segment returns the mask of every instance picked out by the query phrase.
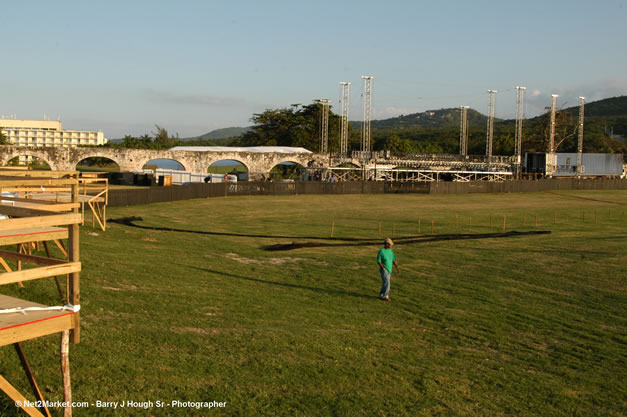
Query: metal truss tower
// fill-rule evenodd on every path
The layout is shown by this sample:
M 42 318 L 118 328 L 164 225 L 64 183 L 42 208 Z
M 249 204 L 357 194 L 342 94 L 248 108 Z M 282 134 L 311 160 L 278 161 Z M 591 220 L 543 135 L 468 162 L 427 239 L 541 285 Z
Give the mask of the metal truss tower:
M 320 130 L 321 134 L 320 139 L 320 154 L 328 153 L 328 133 L 329 115 L 330 99 L 319 99 L 315 101 L 317 101 L 321 106 Z
M 364 81 L 362 94 L 363 108 L 362 140 L 362 146 L 361 148 L 362 152 L 371 152 L 371 129 L 370 131 L 371 123 L 372 101 L 372 86 L 373 76 L 363 76 L 361 77 Z
M 515 134 L 515 153 L 516 161 L 519 170 L 522 160 L 521 156 L 522 154 L 522 135 L 523 131 L 524 109 L 524 95 L 526 87 L 517 86 L 517 113 L 516 117 Z
M 550 127 L 549 136 L 548 153 L 555 153 L 554 144 L 555 133 L 556 115 L 556 104 L 558 95 L 554 94 L 552 96 L 552 102 L 550 118 Z
M 486 155 L 490 159 L 492 156 L 493 135 L 494 127 L 495 102 L 495 96 L 498 90 L 488 90 L 489 96 L 489 115 L 487 125 Z
M 349 108 L 350 88 L 351 82 L 340 82 L 341 88 L 341 96 L 340 100 L 341 108 L 340 138 L 340 153 L 343 157 L 347 156 L 348 152 L 348 133 L 349 117 L 348 119 Z
M 467 155 L 468 133 L 468 122 L 467 111 L 470 106 L 465 106 L 461 105 L 460 108 L 460 155 Z
M 579 97 L 580 108 L 579 109 L 579 115 L 578 138 L 578 144 L 577 167 L 577 174 L 580 175 L 584 172 L 583 161 L 582 162 L 583 152 L 583 146 L 584 124 L 584 109 L 585 97 Z

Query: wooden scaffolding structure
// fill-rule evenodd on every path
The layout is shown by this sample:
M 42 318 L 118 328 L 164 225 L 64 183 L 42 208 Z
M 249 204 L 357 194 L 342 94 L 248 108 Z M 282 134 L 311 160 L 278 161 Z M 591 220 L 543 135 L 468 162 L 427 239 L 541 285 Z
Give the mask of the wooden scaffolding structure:
M 92 227 L 96 227 L 96 222 L 102 231 L 106 231 L 106 207 L 108 203 L 108 195 L 109 187 L 107 174 L 100 172 L 80 172 L 79 177 L 79 192 L 78 199 L 84 224 L 85 220 L 86 206 L 91 211 Z M 3 189 L 5 194 L 10 192 L 16 194 L 15 196 L 3 195 L 3 200 L 15 201 L 19 205 L 23 207 L 39 208 L 43 205 L 53 204 L 58 210 L 63 210 L 62 203 L 71 204 L 73 196 L 69 192 L 51 187 L 44 187 L 40 188 L 27 188 Z M 13 169 L 13 167 L 0 167 L 0 175 L 19 175 L 46 175 L 42 173 L 51 171 L 32 171 L 25 169 Z
M 0 190 L 3 196 L 0 205 L 0 213 L 10 218 L 0 219 L 0 265 L 4 271 L 0 276 L 0 285 L 19 284 L 34 280 L 54 277 L 64 301 L 62 306 L 49 306 L 0 294 L 0 346 L 14 345 L 38 402 L 29 401 L 0 374 L 0 390 L 5 393 L 30 416 L 51 416 L 35 380 L 32 370 L 21 346 L 21 342 L 57 333 L 61 333 L 61 347 L 60 351 L 64 393 L 64 416 L 71 416 L 71 390 L 69 368 L 69 343 L 80 343 L 80 296 L 79 275 L 81 268 L 79 253 L 79 226 L 82 221 L 79 198 L 79 176 L 77 172 L 46 171 L 0 170 Z M 38 192 L 54 192 L 70 194 L 71 200 L 55 202 L 45 198 L 37 199 Z M 47 243 L 53 241 L 63 250 L 62 259 L 52 257 Z M 45 248 L 45 256 L 33 254 L 32 250 L 41 243 Z M 13 197 L 16 193 L 29 193 L 29 198 Z M 58 276 L 65 276 L 65 285 L 59 282 Z M 67 238 L 67 251 L 61 243 Z M 17 245 L 17 249 L 9 250 L 12 245 Z

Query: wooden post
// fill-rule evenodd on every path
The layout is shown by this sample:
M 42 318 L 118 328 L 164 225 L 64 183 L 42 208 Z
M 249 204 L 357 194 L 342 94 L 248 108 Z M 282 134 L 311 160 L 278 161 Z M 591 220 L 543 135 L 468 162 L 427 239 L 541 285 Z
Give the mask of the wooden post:
M 434 233 L 434 221 L 432 218 L 431 231 L 432 236 Z
M 333 238 L 334 234 L 334 219 L 332 223 L 331 234 L 331 238 Z
M 68 250 L 68 260 L 71 262 L 80 262 L 79 239 L 79 224 L 71 224 L 69 227 Z M 80 285 L 79 281 L 80 275 L 78 272 L 70 273 L 69 286 L 68 291 L 70 303 L 75 306 L 80 305 Z M 72 331 L 72 342 L 76 344 L 80 342 L 80 312 L 76 312 L 73 314 L 74 324 Z M 74 203 L 78 202 L 78 182 L 72 186 L 72 202 Z M 77 207 L 73 209 L 73 213 L 78 213 L 79 208 Z
M 418 234 L 421 234 L 421 219 L 419 219 L 418 230 Z
M 69 361 L 69 347 L 70 331 L 64 330 L 61 335 L 61 347 L 60 351 L 61 355 L 61 367 L 63 383 L 64 397 L 64 402 L 67 404 L 64 410 L 64 417 L 72 417 L 72 406 L 71 408 L 72 397 L 70 376 Z
M 459 233 L 459 219 L 457 213 L 456 216 L 456 233 Z
M 503 231 L 507 230 L 506 229 L 506 223 L 507 215 L 504 215 L 503 226 Z
M 54 277 L 58 292 L 59 292 L 61 299 L 66 299 L 66 296 L 60 283 L 59 278 L 55 276 L 56 277 Z M 52 258 L 48 245 L 46 241 L 45 242 L 44 240 L 43 245 L 45 249 L 46 255 L 48 258 Z

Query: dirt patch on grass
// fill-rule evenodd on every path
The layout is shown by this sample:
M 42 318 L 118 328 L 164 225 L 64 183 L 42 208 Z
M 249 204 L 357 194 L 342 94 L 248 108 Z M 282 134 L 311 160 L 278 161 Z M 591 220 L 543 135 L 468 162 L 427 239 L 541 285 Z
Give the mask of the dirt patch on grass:
M 101 288 L 106 290 L 115 291 L 135 291 L 139 288 L 135 285 L 127 285 L 120 287 L 116 287 L 102 286 Z
M 327 265 L 325 262 L 315 261 L 308 259 L 304 258 L 292 257 L 281 257 L 273 258 L 259 259 L 247 258 L 235 253 L 227 253 L 225 256 L 230 259 L 243 264 L 261 264 L 280 265 L 297 263 L 302 262 L 312 262 L 323 265 Z
M 170 329 L 175 333 L 192 333 L 206 335 L 214 335 L 219 334 L 222 332 L 220 330 L 216 329 L 207 329 L 191 327 L 184 327 L 182 328 L 174 328 Z

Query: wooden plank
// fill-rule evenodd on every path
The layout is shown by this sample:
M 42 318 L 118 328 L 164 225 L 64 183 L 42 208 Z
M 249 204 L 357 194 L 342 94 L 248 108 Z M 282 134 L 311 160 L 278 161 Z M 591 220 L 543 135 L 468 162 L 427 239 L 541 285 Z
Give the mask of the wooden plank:
M 6 258 L 14 260 L 18 260 L 39 265 L 56 265 L 68 262 L 62 259 L 54 259 L 56 258 L 38 256 L 3 250 L 0 250 L 0 259 Z M 44 242 L 46 252 L 49 252 L 46 242 Z
M 32 201 L 28 203 L 19 203 L 15 206 L 22 208 L 27 208 L 36 209 L 49 212 L 67 212 L 77 207 L 80 207 L 80 203 L 57 203 L 49 201 Z
M 30 311 L 25 314 L 20 313 L 0 314 L 0 346 L 11 344 L 38 337 L 60 332 L 61 331 L 71 329 L 73 325 L 72 317 L 75 313 L 68 311 L 45 310 L 43 311 Z M 19 307 L 23 308 L 32 307 L 46 307 L 46 306 L 17 298 L 3 295 L 0 295 L 0 309 L 10 309 Z
M 51 215 L 51 212 L 46 210 L 33 208 L 21 207 L 17 205 L 5 203 L 0 203 L 0 212 L 6 215 L 13 217 L 26 217 L 47 216 Z
M 4 231 L 0 232 L 0 246 L 19 244 L 29 242 L 31 242 L 66 239 L 68 236 L 68 231 L 66 228 L 50 227 L 45 228 L 40 228 L 20 229 Z
M 0 221 L 0 232 L 10 230 L 44 227 L 49 226 L 54 226 L 74 224 L 79 225 L 82 221 L 82 217 L 80 213 L 76 213 L 58 214 L 52 215 L 47 212 L 47 215 L 35 217 L 19 218 Z
M 18 186 L 11 187 L 7 186 L 0 187 L 4 191 L 23 193 L 32 194 L 47 193 L 71 192 L 71 187 L 53 187 L 31 186 L 28 187 Z
M 80 266 L 79 224 L 73 224 L 69 226 L 68 249 L 68 260 L 79 264 Z M 69 276 L 68 289 L 69 300 L 72 305 L 80 305 L 80 275 L 78 270 Z M 73 315 L 74 325 L 71 333 L 72 343 L 76 344 L 80 343 L 80 311 Z M 78 188 L 75 188 L 74 193 L 74 197 L 76 197 L 78 192 Z
M 66 262 L 62 264 L 46 266 L 24 270 L 4 273 L 0 274 L 0 285 L 4 285 L 14 283 L 32 280 L 68 274 L 77 273 L 81 271 L 81 262 Z
M 30 179 L 11 177 L 6 177 L 0 176 L 0 188 L 9 187 L 24 187 L 28 186 L 39 187 L 43 189 L 50 187 L 56 187 L 61 186 L 74 185 L 78 184 L 78 179 L 66 178 L 62 178 L 58 179 L 54 178 L 40 178 Z
M 8 328 L 0 329 L 0 346 L 2 346 L 24 341 L 57 333 L 66 330 L 72 329 L 73 325 L 72 317 L 76 314 L 68 311 L 63 314 L 46 318 L 26 324 Z
M 40 412 L 35 408 L 28 405 L 28 400 L 8 382 L 5 378 L 0 375 L 0 389 L 7 394 L 8 397 L 16 404 L 23 404 L 19 407 L 31 417 L 46 417 Z
M 0 176 L 23 177 L 48 178 L 53 177 L 62 177 L 69 176 L 78 177 L 79 173 L 78 171 L 63 171 L 41 170 L 28 170 L 28 171 L 16 169 L 17 170 L 5 169 L 0 170 Z

